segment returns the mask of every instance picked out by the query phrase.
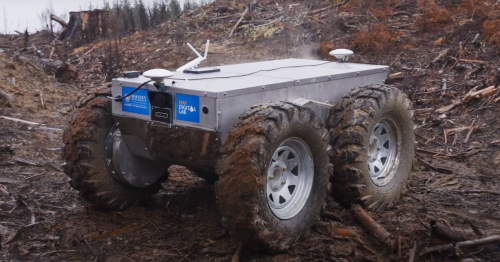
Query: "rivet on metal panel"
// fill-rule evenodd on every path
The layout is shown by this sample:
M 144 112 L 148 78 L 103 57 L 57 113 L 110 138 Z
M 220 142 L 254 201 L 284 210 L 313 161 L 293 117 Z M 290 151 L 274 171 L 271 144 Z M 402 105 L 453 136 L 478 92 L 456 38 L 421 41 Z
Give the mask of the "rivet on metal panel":
M 265 86 L 262 86 L 262 90 L 265 90 Z
M 300 80 L 297 80 L 296 83 L 297 85 L 300 84 Z
M 357 75 L 360 75 L 360 72 L 357 72 Z
M 119 122 L 118 123 L 117 121 L 116 126 L 119 126 Z
M 122 85 L 122 82 L 119 82 L 119 85 Z
M 175 127 L 175 129 L 178 129 L 178 127 Z
M 207 96 L 207 94 L 208 93 L 204 92 L 204 96 Z
M 224 92 L 224 96 L 228 95 L 227 94 L 227 92 Z
M 328 76 L 328 79 L 331 80 L 332 78 L 332 76 Z
M 218 115 L 222 115 L 222 112 L 220 111 L 218 111 Z
M 143 150 L 148 151 L 148 149 L 146 148 Z
M 383 71 L 386 71 L 386 68 L 383 68 Z

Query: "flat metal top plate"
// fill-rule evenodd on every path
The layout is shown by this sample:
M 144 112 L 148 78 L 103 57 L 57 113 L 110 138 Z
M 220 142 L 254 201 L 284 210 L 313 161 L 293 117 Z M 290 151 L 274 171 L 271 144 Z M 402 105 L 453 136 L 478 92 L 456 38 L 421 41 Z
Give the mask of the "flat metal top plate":
M 383 73 L 388 71 L 388 66 L 362 64 L 331 62 L 318 60 L 296 59 L 285 59 L 281 60 L 266 61 L 232 65 L 216 66 L 213 68 L 220 68 L 220 72 L 201 74 L 193 74 L 177 72 L 170 78 L 165 79 L 164 82 L 168 89 L 172 92 L 194 95 L 220 98 L 264 91 L 311 83 L 328 81 L 371 74 Z M 140 82 L 143 78 L 121 79 L 124 83 L 129 82 Z

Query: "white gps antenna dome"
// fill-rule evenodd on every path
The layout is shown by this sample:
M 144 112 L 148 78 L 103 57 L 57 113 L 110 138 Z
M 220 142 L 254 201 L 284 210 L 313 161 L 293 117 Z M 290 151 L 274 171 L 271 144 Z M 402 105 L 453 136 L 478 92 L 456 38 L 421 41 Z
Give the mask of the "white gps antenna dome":
M 168 70 L 164 69 L 152 69 L 143 73 L 143 76 L 149 78 L 159 84 L 163 82 L 163 79 L 170 77 L 174 75 L 174 73 Z
M 329 53 L 330 55 L 335 57 L 337 60 L 342 61 L 346 61 L 348 60 L 348 56 L 353 55 L 353 51 L 346 49 L 335 49 Z

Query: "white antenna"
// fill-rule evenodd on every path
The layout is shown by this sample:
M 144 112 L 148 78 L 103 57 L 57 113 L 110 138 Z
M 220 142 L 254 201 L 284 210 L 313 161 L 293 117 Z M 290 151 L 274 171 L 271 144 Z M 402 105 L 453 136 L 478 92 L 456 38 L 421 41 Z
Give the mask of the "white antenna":
M 208 52 L 210 40 L 207 40 L 205 52 L 204 56 L 201 56 L 201 55 L 191 44 L 187 43 L 187 44 L 193 51 L 193 52 L 199 57 L 190 62 L 177 69 L 176 72 L 182 72 L 187 69 L 192 69 L 197 67 L 202 61 L 206 60 Z

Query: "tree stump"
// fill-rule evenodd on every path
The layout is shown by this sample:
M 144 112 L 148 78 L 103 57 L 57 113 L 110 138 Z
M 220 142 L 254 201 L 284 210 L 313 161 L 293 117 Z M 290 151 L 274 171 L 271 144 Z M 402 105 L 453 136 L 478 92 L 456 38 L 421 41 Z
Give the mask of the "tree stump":
M 96 9 L 91 11 L 70 12 L 70 19 L 64 31 L 59 35 L 58 40 L 62 41 L 67 44 L 74 46 L 82 45 L 86 43 L 90 42 L 96 39 L 100 36 L 106 36 L 108 32 L 109 20 L 109 16 L 108 11 Z

